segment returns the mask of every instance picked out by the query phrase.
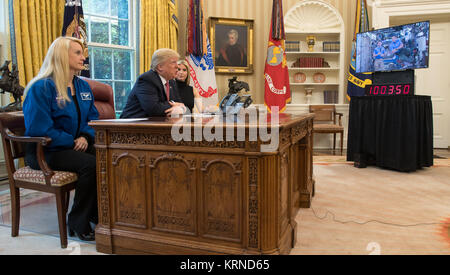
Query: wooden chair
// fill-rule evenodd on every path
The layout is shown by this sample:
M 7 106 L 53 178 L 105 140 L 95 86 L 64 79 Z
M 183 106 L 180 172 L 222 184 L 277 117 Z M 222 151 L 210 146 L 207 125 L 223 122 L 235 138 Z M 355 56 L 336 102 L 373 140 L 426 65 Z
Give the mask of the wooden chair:
M 310 105 L 309 109 L 310 113 L 314 113 L 315 115 L 313 129 L 313 133 L 319 133 L 334 134 L 333 147 L 333 154 L 336 149 L 336 135 L 340 132 L 340 136 L 341 156 L 343 153 L 343 138 L 344 128 L 342 125 L 342 118 L 343 114 L 337 113 L 335 105 Z M 337 125 L 336 116 L 339 116 L 339 120 Z
M 56 199 L 61 246 L 63 248 L 67 248 L 67 238 L 66 217 L 70 196 L 70 191 L 75 188 L 75 183 L 78 179 L 76 173 L 51 170 L 45 160 L 44 155 L 43 147 L 51 142 L 51 139 L 47 137 L 29 137 L 23 136 L 25 129 L 23 112 L 14 112 L 12 113 L 0 113 L 0 127 L 3 144 L 4 154 L 7 168 L 10 187 L 11 199 L 12 227 L 12 237 L 18 236 L 20 219 L 20 195 L 19 188 L 30 189 L 55 194 Z M 20 168 L 16 170 L 14 160 L 25 156 L 25 148 L 27 143 L 35 143 L 37 146 L 37 159 L 41 170 L 34 170 L 29 167 Z

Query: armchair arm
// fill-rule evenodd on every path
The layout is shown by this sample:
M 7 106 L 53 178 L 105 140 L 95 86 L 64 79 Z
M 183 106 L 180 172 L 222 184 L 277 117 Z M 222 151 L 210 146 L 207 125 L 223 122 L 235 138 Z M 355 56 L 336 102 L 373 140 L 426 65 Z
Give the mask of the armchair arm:
M 47 137 L 36 137 L 22 136 L 18 136 L 13 133 L 8 129 L 5 130 L 6 136 L 6 138 L 12 140 L 12 141 L 28 143 L 39 143 L 43 146 L 50 144 L 51 140 L 51 138 Z
M 52 177 L 55 173 L 48 165 L 45 159 L 44 150 L 43 151 L 43 146 L 41 143 L 37 143 L 37 154 L 36 156 L 39 166 L 44 174 L 47 186 L 51 186 L 51 182 L 50 181 Z
M 51 186 L 50 179 L 55 173 L 48 165 L 46 161 L 44 152 L 43 147 L 51 143 L 51 138 L 47 137 L 36 137 L 22 136 L 18 136 L 13 133 L 8 129 L 5 129 L 6 139 L 17 142 L 26 143 L 34 143 L 37 145 L 36 158 L 38 162 L 39 166 L 41 170 L 44 174 L 47 186 Z
M 342 120 L 343 114 L 341 113 L 335 113 L 335 115 L 339 116 L 339 126 L 342 126 Z

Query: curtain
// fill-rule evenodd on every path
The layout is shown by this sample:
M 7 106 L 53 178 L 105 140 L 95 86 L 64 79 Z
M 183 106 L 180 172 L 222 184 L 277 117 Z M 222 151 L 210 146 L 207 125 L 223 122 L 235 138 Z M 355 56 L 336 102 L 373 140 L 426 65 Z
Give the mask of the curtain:
M 18 67 L 19 72 L 20 84 L 25 87 L 30 80 L 37 75 L 49 47 L 54 40 L 61 35 L 61 31 L 63 23 L 65 0 L 14 0 L 13 5 L 14 20 L 15 42 Z
M 178 31 L 177 9 L 175 0 L 141 0 L 140 31 L 140 75 L 150 69 L 152 55 L 155 50 L 162 48 L 170 48 L 177 51 Z

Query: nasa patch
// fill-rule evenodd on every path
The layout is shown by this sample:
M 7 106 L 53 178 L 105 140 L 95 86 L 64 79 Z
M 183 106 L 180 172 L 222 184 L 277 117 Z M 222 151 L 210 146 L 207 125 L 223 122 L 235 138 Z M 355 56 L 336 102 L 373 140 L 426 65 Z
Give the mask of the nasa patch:
M 82 93 L 80 94 L 83 101 L 91 101 L 92 99 L 91 94 L 89 93 Z

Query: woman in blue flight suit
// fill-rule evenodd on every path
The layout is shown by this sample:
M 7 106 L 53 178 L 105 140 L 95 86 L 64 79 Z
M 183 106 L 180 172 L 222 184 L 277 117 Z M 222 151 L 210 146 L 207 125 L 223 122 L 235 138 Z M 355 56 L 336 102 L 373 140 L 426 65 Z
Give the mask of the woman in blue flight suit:
M 87 125 L 89 121 L 98 119 L 98 112 L 94 105 L 94 98 L 89 84 L 76 76 L 84 67 L 84 49 L 81 41 L 71 37 L 60 37 L 55 40 L 50 47 L 38 74 L 27 86 L 25 90 L 25 99 L 23 109 L 26 130 L 25 134 L 29 136 L 48 136 L 53 140 L 45 149 L 45 156 L 49 166 L 54 170 L 76 172 L 79 178 L 76 184 L 74 202 L 68 217 L 69 236 L 73 236 L 75 232 L 80 240 L 92 241 L 96 239 L 89 222 L 98 223 L 96 176 L 96 162 L 94 146 L 94 129 Z M 34 169 L 39 169 L 36 157 L 36 146 L 28 146 L 25 163 Z

